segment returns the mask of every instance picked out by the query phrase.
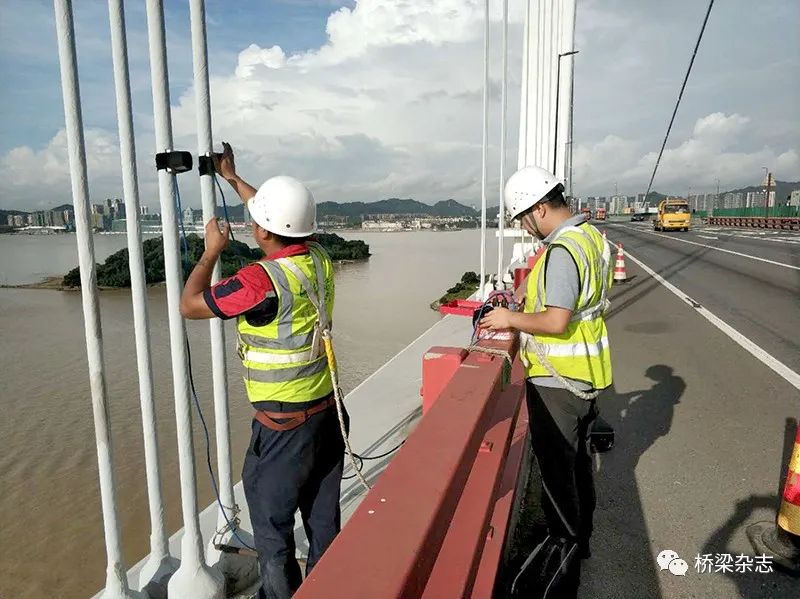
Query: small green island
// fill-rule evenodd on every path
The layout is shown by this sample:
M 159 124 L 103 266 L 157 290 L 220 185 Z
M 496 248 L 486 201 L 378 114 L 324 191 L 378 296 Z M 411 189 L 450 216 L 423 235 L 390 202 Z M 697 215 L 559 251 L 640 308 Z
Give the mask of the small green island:
M 96 266 L 97 283 L 100 288 L 126 288 L 131 286 L 129 267 L 128 249 L 124 248 L 109 256 L 105 262 Z M 317 234 L 314 239 L 325 248 L 335 262 L 363 260 L 370 256 L 368 245 L 360 240 L 346 240 L 335 234 Z M 232 276 L 244 265 L 263 258 L 264 254 L 259 248 L 252 248 L 240 241 L 230 241 L 220 257 L 223 277 Z M 162 237 L 157 237 L 143 241 L 143 253 L 146 282 L 151 285 L 166 281 Z M 202 237 L 196 234 L 190 234 L 186 237 L 188 252 L 182 252 L 185 277 L 189 273 L 204 251 L 204 242 Z M 79 269 L 77 267 L 66 273 L 61 282 L 61 288 L 75 288 L 81 286 Z
M 475 293 L 478 289 L 480 279 L 479 275 L 471 271 L 464 273 L 460 281 L 456 283 L 453 287 L 449 288 L 446 293 L 430 305 L 431 309 L 438 310 L 440 306 L 448 302 L 458 299 L 466 299 Z

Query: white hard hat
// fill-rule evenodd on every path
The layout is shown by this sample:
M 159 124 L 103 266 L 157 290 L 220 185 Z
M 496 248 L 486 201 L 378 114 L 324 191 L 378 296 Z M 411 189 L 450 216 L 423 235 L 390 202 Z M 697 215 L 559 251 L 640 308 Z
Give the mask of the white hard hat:
M 521 213 L 543 200 L 549 193 L 559 185 L 563 185 L 563 182 L 550 172 L 545 169 L 534 166 L 527 166 L 514 173 L 506 183 L 504 191 L 505 205 L 511 219 L 518 217 Z
M 275 234 L 288 237 L 306 237 L 312 235 L 316 230 L 316 206 L 314 198 L 311 192 L 301 181 L 289 176 L 276 176 L 269 179 L 260 186 L 256 194 L 248 203 L 248 209 L 253 220 L 262 228 Z

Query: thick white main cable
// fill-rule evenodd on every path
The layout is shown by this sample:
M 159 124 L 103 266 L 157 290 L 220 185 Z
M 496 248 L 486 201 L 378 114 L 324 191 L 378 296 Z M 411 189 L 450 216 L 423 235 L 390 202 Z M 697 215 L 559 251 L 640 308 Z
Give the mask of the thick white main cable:
M 87 180 L 86 159 L 71 0 L 53 0 L 65 116 L 65 125 L 75 220 L 87 356 L 98 462 L 98 470 L 107 562 L 104 599 L 141 597 L 139 593 L 130 590 L 123 561 L 116 501 L 111 435 L 108 423 L 109 417 L 103 353 L 103 345 L 98 292 L 97 288 L 93 239 L 89 221 L 90 203 Z
M 507 97 L 508 45 L 507 41 L 508 31 L 508 0 L 503 1 L 502 61 L 501 119 L 500 167 L 499 201 L 498 218 L 498 265 L 497 272 L 498 282 L 497 289 L 504 289 L 503 279 L 504 271 L 504 251 L 505 205 L 504 197 L 507 129 Z
M 126 209 L 126 224 L 138 378 L 142 418 L 145 465 L 151 530 L 150 541 L 150 554 L 140 573 L 139 588 L 143 587 L 160 571 L 159 576 L 167 575 L 177 569 L 179 561 L 170 557 L 164 519 L 164 506 L 160 476 L 160 467 L 153 387 L 150 332 L 147 302 L 147 292 L 140 224 L 140 204 L 132 113 L 129 70 L 123 0 L 108 0 L 118 127 L 119 132 L 123 193 Z
M 484 0 L 484 78 L 483 101 L 482 165 L 481 174 L 481 232 L 479 297 L 481 301 L 485 300 L 486 266 L 486 227 L 487 193 L 488 144 L 489 92 L 489 37 L 490 33 L 489 0 Z
M 184 530 L 181 547 L 181 565 L 169 580 L 168 590 L 169 596 L 202 599 L 224 599 L 224 581 L 222 575 L 206 565 L 203 555 L 198 515 L 194 452 L 185 327 L 179 308 L 181 291 L 183 286 L 175 201 L 175 175 L 164 170 L 158 170 L 159 199 L 161 207 L 169 326 L 181 491 L 181 499 Z M 172 132 L 163 7 L 161 0 L 147 0 L 146 5 L 156 144 L 157 152 L 172 151 Z
M 228 522 L 235 522 L 235 515 L 230 440 L 229 405 L 227 382 L 227 368 L 223 322 L 219 319 L 214 318 L 209 321 L 215 418 L 215 431 L 219 493 L 222 505 L 218 519 L 218 528 L 226 527 Z M 198 156 L 206 156 L 211 160 L 213 150 L 206 28 L 205 0 L 190 0 L 190 13 L 198 145 Z M 204 224 L 216 217 L 216 200 L 213 173 L 209 172 L 200 176 L 200 184 Z M 218 282 L 221 274 L 220 260 L 216 262 L 212 276 L 212 283 Z M 221 542 L 226 543 L 234 532 L 229 530 Z

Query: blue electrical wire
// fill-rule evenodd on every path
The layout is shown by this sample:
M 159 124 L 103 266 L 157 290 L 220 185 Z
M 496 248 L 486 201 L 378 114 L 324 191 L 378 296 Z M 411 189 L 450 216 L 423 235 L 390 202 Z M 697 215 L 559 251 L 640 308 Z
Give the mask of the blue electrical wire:
M 216 184 L 221 196 L 223 211 L 225 221 L 229 223 L 231 222 L 228 213 L 228 209 L 224 194 L 223 189 L 216 176 L 216 174 L 212 172 L 211 176 Z M 235 240 L 232 228 L 230 230 L 230 237 L 232 241 L 236 241 Z
M 231 531 L 235 538 L 245 547 L 256 552 L 256 549 L 244 541 L 238 534 L 234 525 L 228 517 L 221 499 L 217 481 L 213 469 L 211 460 L 210 441 L 210 434 L 201 407 L 196 391 L 193 377 L 192 362 L 190 346 L 188 339 L 188 334 L 184 327 L 184 333 L 186 341 L 186 348 L 188 363 L 188 375 L 192 397 L 203 428 L 205 439 L 206 461 L 216 500 L 221 510 L 222 514 L 227 526 Z M 188 243 L 184 225 L 183 214 L 181 208 L 181 204 L 179 188 L 176 180 L 174 184 L 175 193 L 184 252 L 184 260 L 188 262 L 189 258 L 188 253 Z

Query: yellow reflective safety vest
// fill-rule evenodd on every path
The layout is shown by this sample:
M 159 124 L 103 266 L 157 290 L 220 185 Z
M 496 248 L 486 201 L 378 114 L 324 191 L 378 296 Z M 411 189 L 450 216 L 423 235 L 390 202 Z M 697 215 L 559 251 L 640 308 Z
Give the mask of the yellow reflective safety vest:
M 332 261 L 320 244 L 308 242 L 309 254 L 257 262 L 265 269 L 272 282 L 278 303 L 277 316 L 265 326 L 252 326 L 244 316 L 239 316 L 237 324 L 239 354 L 244 367 L 244 381 L 249 400 L 254 403 L 263 401 L 306 402 L 325 397 L 333 391 L 330 371 L 323 345 L 321 331 L 330 328 L 334 302 L 334 282 Z
M 613 280 L 613 273 L 610 267 L 611 254 L 608 243 L 594 226 L 587 223 L 579 226 L 567 226 L 558 232 L 532 270 L 529 276 L 524 311 L 530 313 L 544 311 L 546 304 L 545 273 L 549 251 L 554 247 L 565 248 L 574 259 L 580 280 L 580 293 L 570 321 L 564 333 L 559 335 L 537 334 L 533 336 L 522 332 L 520 355 L 526 367 L 526 377 L 551 376 L 550 372 L 543 366 L 533 349 L 533 340 L 543 349 L 548 361 L 557 373 L 564 377 L 586 382 L 596 389 L 604 389 L 612 384 L 612 369 L 607 329 L 603 315 L 609 305 L 607 294 Z

